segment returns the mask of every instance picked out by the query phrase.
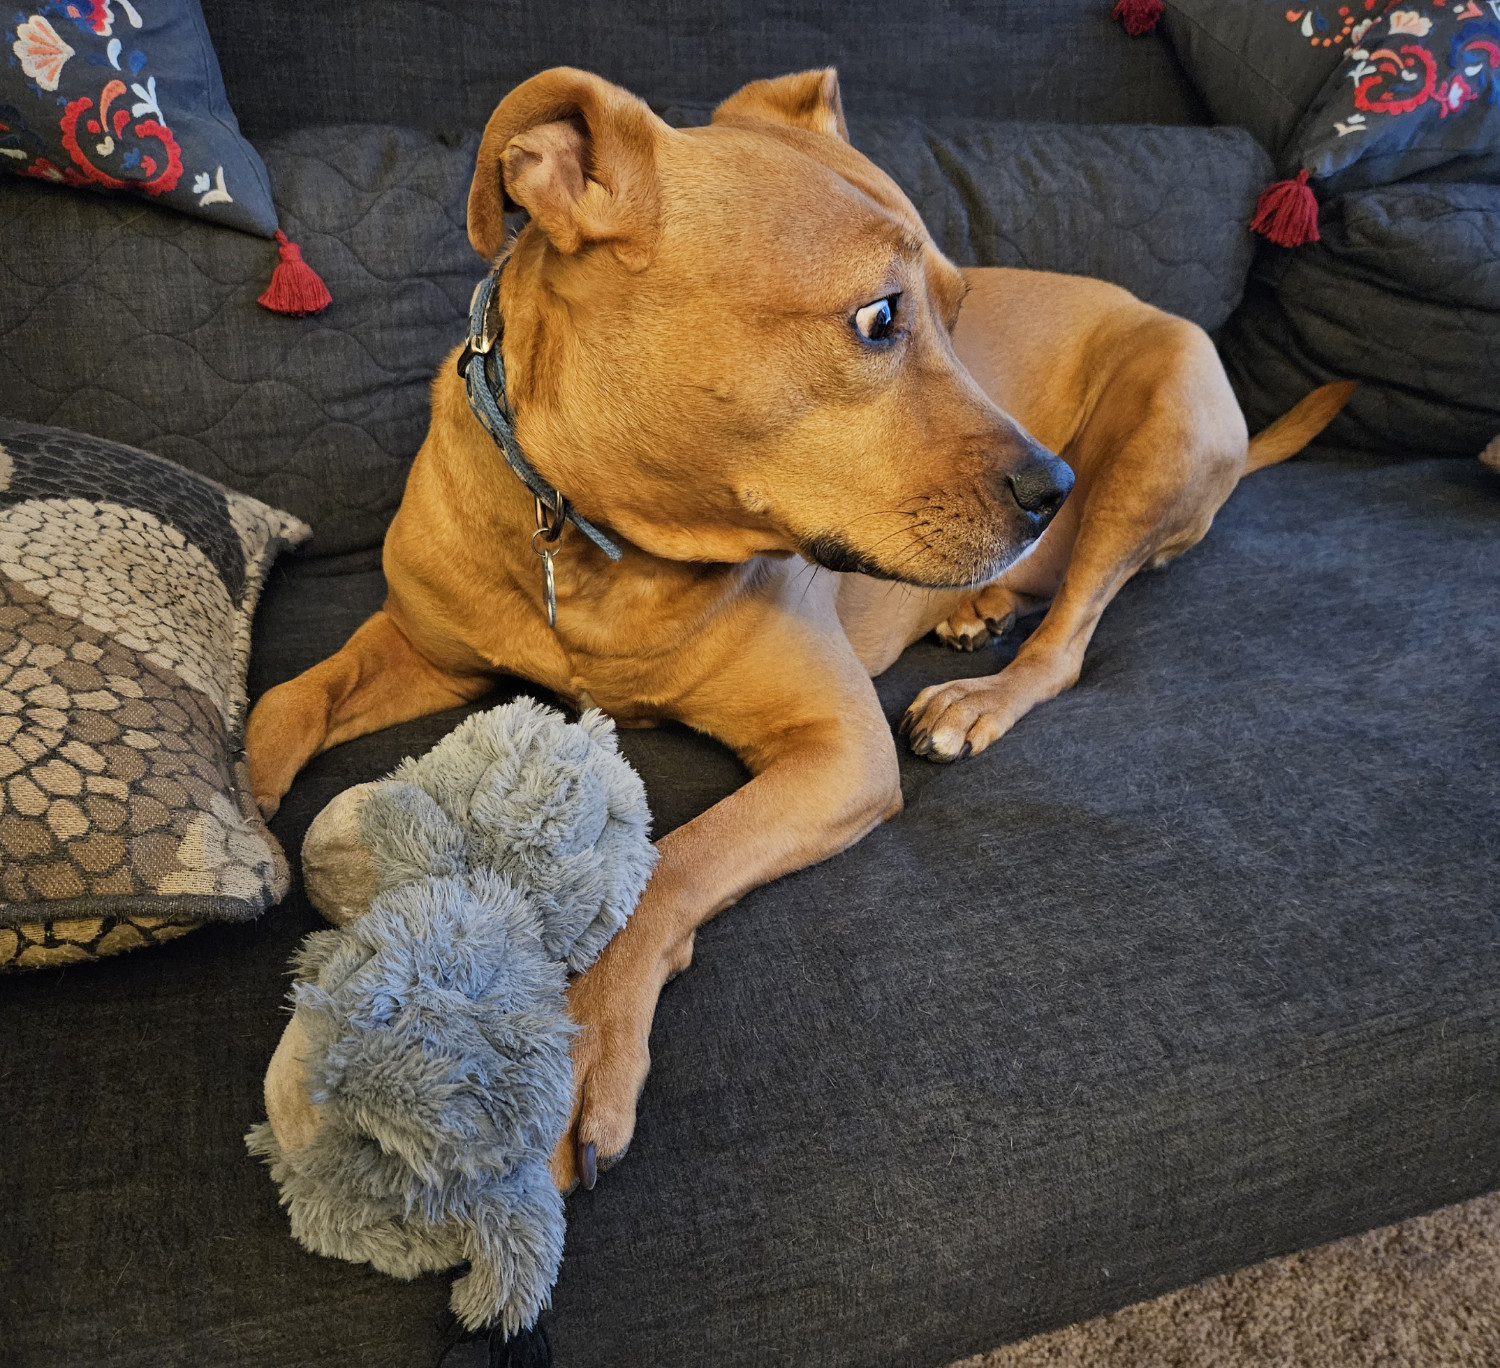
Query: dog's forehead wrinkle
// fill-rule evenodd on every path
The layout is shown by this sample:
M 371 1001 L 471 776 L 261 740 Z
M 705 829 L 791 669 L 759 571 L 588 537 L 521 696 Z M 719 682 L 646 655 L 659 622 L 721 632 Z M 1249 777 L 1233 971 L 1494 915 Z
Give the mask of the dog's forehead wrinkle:
M 710 230 L 726 256 L 737 245 L 777 250 L 784 255 L 815 245 L 820 234 L 830 255 L 848 250 L 850 235 L 883 234 L 904 256 L 919 256 L 930 242 L 918 216 L 893 181 L 845 144 L 837 143 L 867 174 L 855 174 L 851 166 L 831 164 L 825 156 L 812 156 L 803 145 L 785 142 L 774 130 L 716 125 L 687 131 L 709 136 L 691 148 L 693 155 L 675 156 L 661 167 L 663 228 L 704 241 Z

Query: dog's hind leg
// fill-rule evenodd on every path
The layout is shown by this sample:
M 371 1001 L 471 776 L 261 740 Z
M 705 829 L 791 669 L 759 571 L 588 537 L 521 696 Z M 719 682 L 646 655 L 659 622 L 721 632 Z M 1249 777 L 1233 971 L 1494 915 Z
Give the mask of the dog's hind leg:
M 1086 649 L 1102 613 L 1123 584 L 1144 565 L 1163 563 L 1201 540 L 1245 465 L 1244 427 L 1226 383 L 1219 404 L 1177 392 L 1197 377 L 1189 375 L 1146 388 L 1133 376 L 1120 376 L 1113 404 L 1101 404 L 1104 418 L 1067 453 L 1079 476 L 1070 501 L 1077 530 L 1065 559 L 1043 541 L 1034 555 L 978 594 L 956 624 L 960 633 L 971 615 L 981 625 L 994 618 L 999 627 L 1011 608 L 1043 603 L 1056 591 L 1043 622 L 1000 674 L 932 686 L 919 693 L 902 722 L 915 752 L 943 762 L 983 751 L 1032 708 L 1071 687 L 1078 679 Z
M 420 654 L 388 613 L 379 610 L 360 626 L 338 653 L 300 675 L 268 691 L 255 706 L 247 723 L 246 746 L 253 795 L 264 816 L 272 816 L 299 770 L 314 756 L 337 744 L 386 727 L 471 701 L 486 692 L 492 680 L 486 674 L 449 675 Z

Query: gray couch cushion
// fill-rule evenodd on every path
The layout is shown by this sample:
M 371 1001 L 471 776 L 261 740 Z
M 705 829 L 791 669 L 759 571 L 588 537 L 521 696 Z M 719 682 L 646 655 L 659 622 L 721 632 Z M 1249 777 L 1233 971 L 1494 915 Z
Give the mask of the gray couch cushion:
M 1076 689 L 1037 710 L 992 750 L 958 767 L 901 757 L 906 812 L 843 855 L 750 895 L 699 933 L 695 963 L 662 997 L 636 1137 L 626 1161 L 568 1204 L 568 1247 L 549 1325 L 559 1368 L 677 1365 L 928 1368 L 1227 1269 L 1472 1195 L 1500 1184 L 1500 923 L 1493 898 L 1496 786 L 1500 480 L 1471 460 L 1371 467 L 1307 460 L 1257 473 L 1228 501 L 1207 541 L 1164 571 L 1131 581 L 1105 615 Z M 282 1028 L 287 956 L 317 920 L 297 891 L 284 907 L 248 926 L 212 927 L 149 955 L 0 985 L 0 1033 L 8 1044 L 0 1197 L 13 1237 L 0 1243 L 7 1353 L 26 1367 L 430 1368 L 450 1331 L 445 1277 L 406 1283 L 298 1249 L 266 1177 L 239 1139 L 261 1110 L 260 1079 Z M 368 555 L 282 566 L 258 615 L 252 687 L 262 688 L 319 660 L 381 601 L 379 567 Z M 673 728 L 621 736 L 665 831 L 740 783 L 739 765 L 707 741 Z M 290 850 L 326 799 L 450 730 L 454 712 L 340 746 L 312 763 L 271 825 Z M 1016 643 L 964 657 L 921 642 L 878 685 L 892 722 L 923 684 L 997 668 Z
M 263 147 L 285 228 L 328 284 L 335 302 L 320 318 L 290 319 L 257 306 L 268 271 L 264 242 L 162 210 L 6 179 L 0 190 L 0 364 L 7 373 L 0 413 L 65 426 L 138 445 L 299 516 L 314 528 L 313 552 L 330 553 L 377 544 L 399 501 L 407 467 L 426 431 L 430 380 L 443 354 L 460 340 L 462 315 L 481 266 L 465 239 L 466 196 L 477 140 L 447 144 L 429 135 L 380 127 L 291 134 Z
M 1272 167 L 1269 157 L 1244 130 L 1113 126 L 1074 128 L 949 117 L 926 121 L 854 120 L 850 131 L 857 146 L 894 176 L 911 197 L 936 240 L 963 265 L 1004 266 L 1095 276 L 1125 287 L 1148 302 L 1216 331 L 1239 303 L 1255 240 L 1246 227 Z

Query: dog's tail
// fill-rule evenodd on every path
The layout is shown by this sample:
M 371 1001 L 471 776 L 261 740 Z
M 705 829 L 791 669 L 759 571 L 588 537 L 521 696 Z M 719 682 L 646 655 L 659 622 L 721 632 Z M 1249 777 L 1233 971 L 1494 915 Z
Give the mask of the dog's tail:
M 1346 381 L 1327 384 L 1316 389 L 1250 440 L 1244 474 L 1284 460 L 1302 450 L 1343 408 L 1354 392 L 1358 382 Z

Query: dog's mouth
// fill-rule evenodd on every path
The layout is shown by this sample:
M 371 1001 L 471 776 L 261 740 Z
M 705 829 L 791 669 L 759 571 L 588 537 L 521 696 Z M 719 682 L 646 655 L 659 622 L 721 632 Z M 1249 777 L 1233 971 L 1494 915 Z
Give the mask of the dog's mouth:
M 1030 551 L 1067 500 L 1075 479 L 1064 461 L 1028 440 L 1026 458 L 987 472 L 976 488 L 964 494 L 942 490 L 914 495 L 884 515 L 868 514 L 851 519 L 850 527 L 858 523 L 863 549 L 841 528 L 822 528 L 799 537 L 797 550 L 812 563 L 842 573 L 853 573 L 930 588 L 959 588 L 989 582 Z
M 1040 529 L 1009 546 L 995 546 L 986 551 L 960 557 L 945 555 L 924 543 L 900 553 L 889 563 L 853 546 L 838 533 L 827 531 L 812 534 L 802 539 L 797 549 L 804 558 L 824 568 L 842 573 L 856 573 L 884 580 L 905 583 L 926 588 L 954 588 L 984 583 L 992 579 L 1030 550 L 1040 535 Z

